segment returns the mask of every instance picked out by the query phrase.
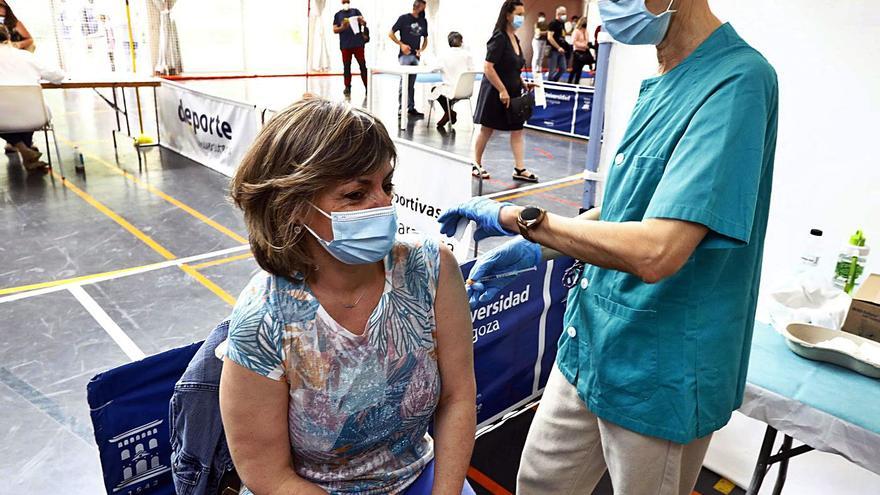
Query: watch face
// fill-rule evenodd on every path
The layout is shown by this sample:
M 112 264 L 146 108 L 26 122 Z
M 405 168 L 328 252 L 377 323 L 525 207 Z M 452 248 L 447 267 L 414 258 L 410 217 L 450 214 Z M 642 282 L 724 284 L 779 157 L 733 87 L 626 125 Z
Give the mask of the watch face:
M 528 206 L 522 211 L 520 215 L 523 220 L 528 221 L 532 221 L 537 219 L 540 215 L 541 211 L 539 208 L 532 206 Z

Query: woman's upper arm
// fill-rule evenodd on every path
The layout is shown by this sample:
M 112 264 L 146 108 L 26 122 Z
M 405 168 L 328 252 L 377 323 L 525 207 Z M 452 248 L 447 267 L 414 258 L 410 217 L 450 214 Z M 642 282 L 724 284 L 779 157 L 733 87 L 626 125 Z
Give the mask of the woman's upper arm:
M 476 390 L 473 363 L 472 322 L 463 280 L 457 260 L 445 245 L 440 246 L 440 266 L 437 292 L 434 305 L 435 312 L 438 358 L 442 384 L 441 401 L 450 400 L 464 400 L 475 402 Z
M 244 483 L 255 493 L 268 493 L 274 491 L 275 487 L 295 476 L 292 469 L 288 423 L 288 384 L 284 381 L 277 381 L 258 374 L 227 358 L 224 362 L 220 386 L 220 406 L 226 437 L 235 466 Z
M 23 37 L 22 41 L 32 38 L 29 32 L 25 26 L 20 20 L 16 25 L 15 30 Z

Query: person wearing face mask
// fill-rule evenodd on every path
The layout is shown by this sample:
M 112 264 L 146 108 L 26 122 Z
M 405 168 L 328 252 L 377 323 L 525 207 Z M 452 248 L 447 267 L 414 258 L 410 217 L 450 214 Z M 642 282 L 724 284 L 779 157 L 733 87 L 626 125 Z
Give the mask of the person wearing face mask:
M 543 68 L 542 64 L 547 46 L 548 23 L 544 12 L 539 12 L 537 20 L 533 27 L 534 35 L 532 43 L 532 53 L 531 68 L 533 72 L 542 72 Z
M 399 237 L 392 182 L 396 152 L 384 125 L 372 115 L 345 103 L 308 97 L 280 112 L 258 134 L 231 181 L 231 197 L 244 213 L 252 252 L 263 271 L 255 275 L 239 297 L 230 318 L 228 343 L 220 383 L 220 406 L 226 437 L 235 467 L 245 487 L 241 493 L 398 493 L 404 495 L 454 494 L 474 495 L 465 480 L 475 436 L 476 407 L 470 317 L 460 270 L 450 250 L 428 237 Z M 433 438 L 426 432 L 433 421 Z
M 475 177 L 490 178 L 490 174 L 482 166 L 483 155 L 489 140 L 496 130 L 510 131 L 510 145 L 514 156 L 513 179 L 528 182 L 538 182 L 538 177 L 524 166 L 524 138 L 523 134 L 524 122 L 513 117 L 508 110 L 511 98 L 520 96 L 524 90 L 530 90 L 533 86 L 522 79 L 522 71 L 525 61 L 519 41 L 514 31 L 523 26 L 525 11 L 521 0 L 508 0 L 503 3 L 492 35 L 487 45 L 484 73 L 474 111 L 474 122 L 481 125 L 480 132 L 476 140 L 472 173 Z
M 357 61 L 362 82 L 366 90 L 368 77 L 365 55 L 365 39 L 362 33 L 367 24 L 361 12 L 356 8 L 351 8 L 349 0 L 342 0 L 342 9 L 334 15 L 333 32 L 339 35 L 343 64 L 344 88 L 343 94 L 347 97 L 351 95 L 351 62 L 353 56 Z M 356 22 L 359 26 L 356 34 L 352 29 L 351 22 Z
M 560 79 L 567 69 L 567 52 L 569 46 L 565 38 L 565 24 L 567 20 L 567 9 L 563 6 L 556 7 L 556 17 L 548 26 L 548 42 L 550 46 L 548 57 L 548 80 L 556 82 Z
M 643 81 L 627 128 L 609 163 L 602 206 L 571 218 L 482 198 L 449 209 L 439 219 L 446 233 L 465 217 L 479 224 L 475 237 L 520 233 L 523 237 L 502 245 L 478 258 L 469 275 L 471 304 L 491 301 L 509 280 L 485 277 L 535 266 L 541 260 L 562 252 L 580 261 L 567 279 L 571 287 L 556 361 L 526 441 L 518 475 L 517 494 L 590 493 L 607 469 L 616 493 L 686 495 L 692 492 L 713 432 L 723 427 L 742 402 L 760 282 L 763 246 L 767 226 L 777 134 L 778 90 L 776 73 L 766 59 L 712 13 L 706 0 L 599 0 L 603 29 L 622 44 L 655 45 L 660 74 Z

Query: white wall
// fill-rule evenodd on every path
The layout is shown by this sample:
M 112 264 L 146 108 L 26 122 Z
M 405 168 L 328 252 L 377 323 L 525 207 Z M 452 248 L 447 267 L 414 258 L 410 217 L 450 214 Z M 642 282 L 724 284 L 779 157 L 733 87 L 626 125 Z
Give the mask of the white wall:
M 731 22 L 741 36 L 766 56 L 779 75 L 780 117 L 772 202 L 765 250 L 762 292 L 783 282 L 799 252 L 799 245 L 811 227 L 825 230 L 825 272 L 831 274 L 830 258 L 856 228 L 864 228 L 870 244 L 878 248 L 869 262 L 869 269 L 880 273 L 880 158 L 877 150 L 880 137 L 880 13 L 875 0 L 709 0 L 719 18 Z M 606 131 L 601 164 L 608 164 L 624 131 L 638 92 L 640 80 L 657 72 L 654 48 L 614 45 L 610 70 Z M 793 460 L 786 491 L 794 493 L 842 493 L 865 493 L 866 486 L 877 486 L 880 477 L 828 454 L 812 453 Z M 716 435 L 706 464 L 742 484 L 747 483 L 763 433 L 763 425 L 736 414 L 733 423 Z M 770 493 L 772 474 L 762 493 Z

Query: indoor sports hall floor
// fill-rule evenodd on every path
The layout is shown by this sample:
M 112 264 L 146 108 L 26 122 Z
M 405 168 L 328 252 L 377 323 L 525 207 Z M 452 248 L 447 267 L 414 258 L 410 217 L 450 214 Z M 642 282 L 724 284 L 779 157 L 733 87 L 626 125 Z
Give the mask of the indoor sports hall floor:
M 46 93 L 57 130 L 66 181 L 62 181 L 58 166 L 51 175 L 25 173 L 15 154 L 0 157 L 0 413 L 0 493 L 87 495 L 104 492 L 85 394 L 87 381 L 99 372 L 151 354 L 202 339 L 230 311 L 235 298 L 257 267 L 248 252 L 242 218 L 226 197 L 228 178 L 174 153 L 154 148 L 145 153 L 142 170 L 132 147 L 121 140 L 115 154 L 110 131 L 116 126 L 113 112 L 90 90 L 51 90 Z M 503 197 L 520 204 L 534 203 L 561 214 L 577 214 L 583 183 L 576 177 L 583 167 L 586 142 L 535 131 L 526 131 L 527 165 L 545 181 L 570 179 L 518 193 L 510 175 L 512 165 L 507 141 L 498 136 L 489 144 L 485 164 L 494 177 L 484 183 L 484 193 L 511 190 Z M 518 459 L 511 447 L 521 445 L 530 413 L 480 439 L 474 461 L 473 480 L 480 493 L 510 493 Z M 279 107 L 307 90 L 341 99 L 341 81 L 326 76 L 306 81 L 288 78 L 253 83 L 225 82 L 232 97 L 270 96 Z M 439 133 L 434 126 L 418 120 L 398 134 L 390 120 L 392 134 L 468 157 L 473 134 L 465 103 L 458 109 L 462 117 L 454 132 Z M 396 80 L 377 82 L 377 113 L 393 118 L 396 108 Z M 74 145 L 85 155 L 85 173 L 73 173 Z M 144 121 L 152 133 L 152 93 L 146 89 Z M 702 493 L 717 493 L 711 487 L 719 479 L 706 471 Z M 363 102 L 356 82 L 353 103 Z M 34 137 L 42 151 L 45 147 L 41 132 Z M 197 88 L 225 83 L 199 82 Z M 607 486 L 596 493 L 609 493 Z

